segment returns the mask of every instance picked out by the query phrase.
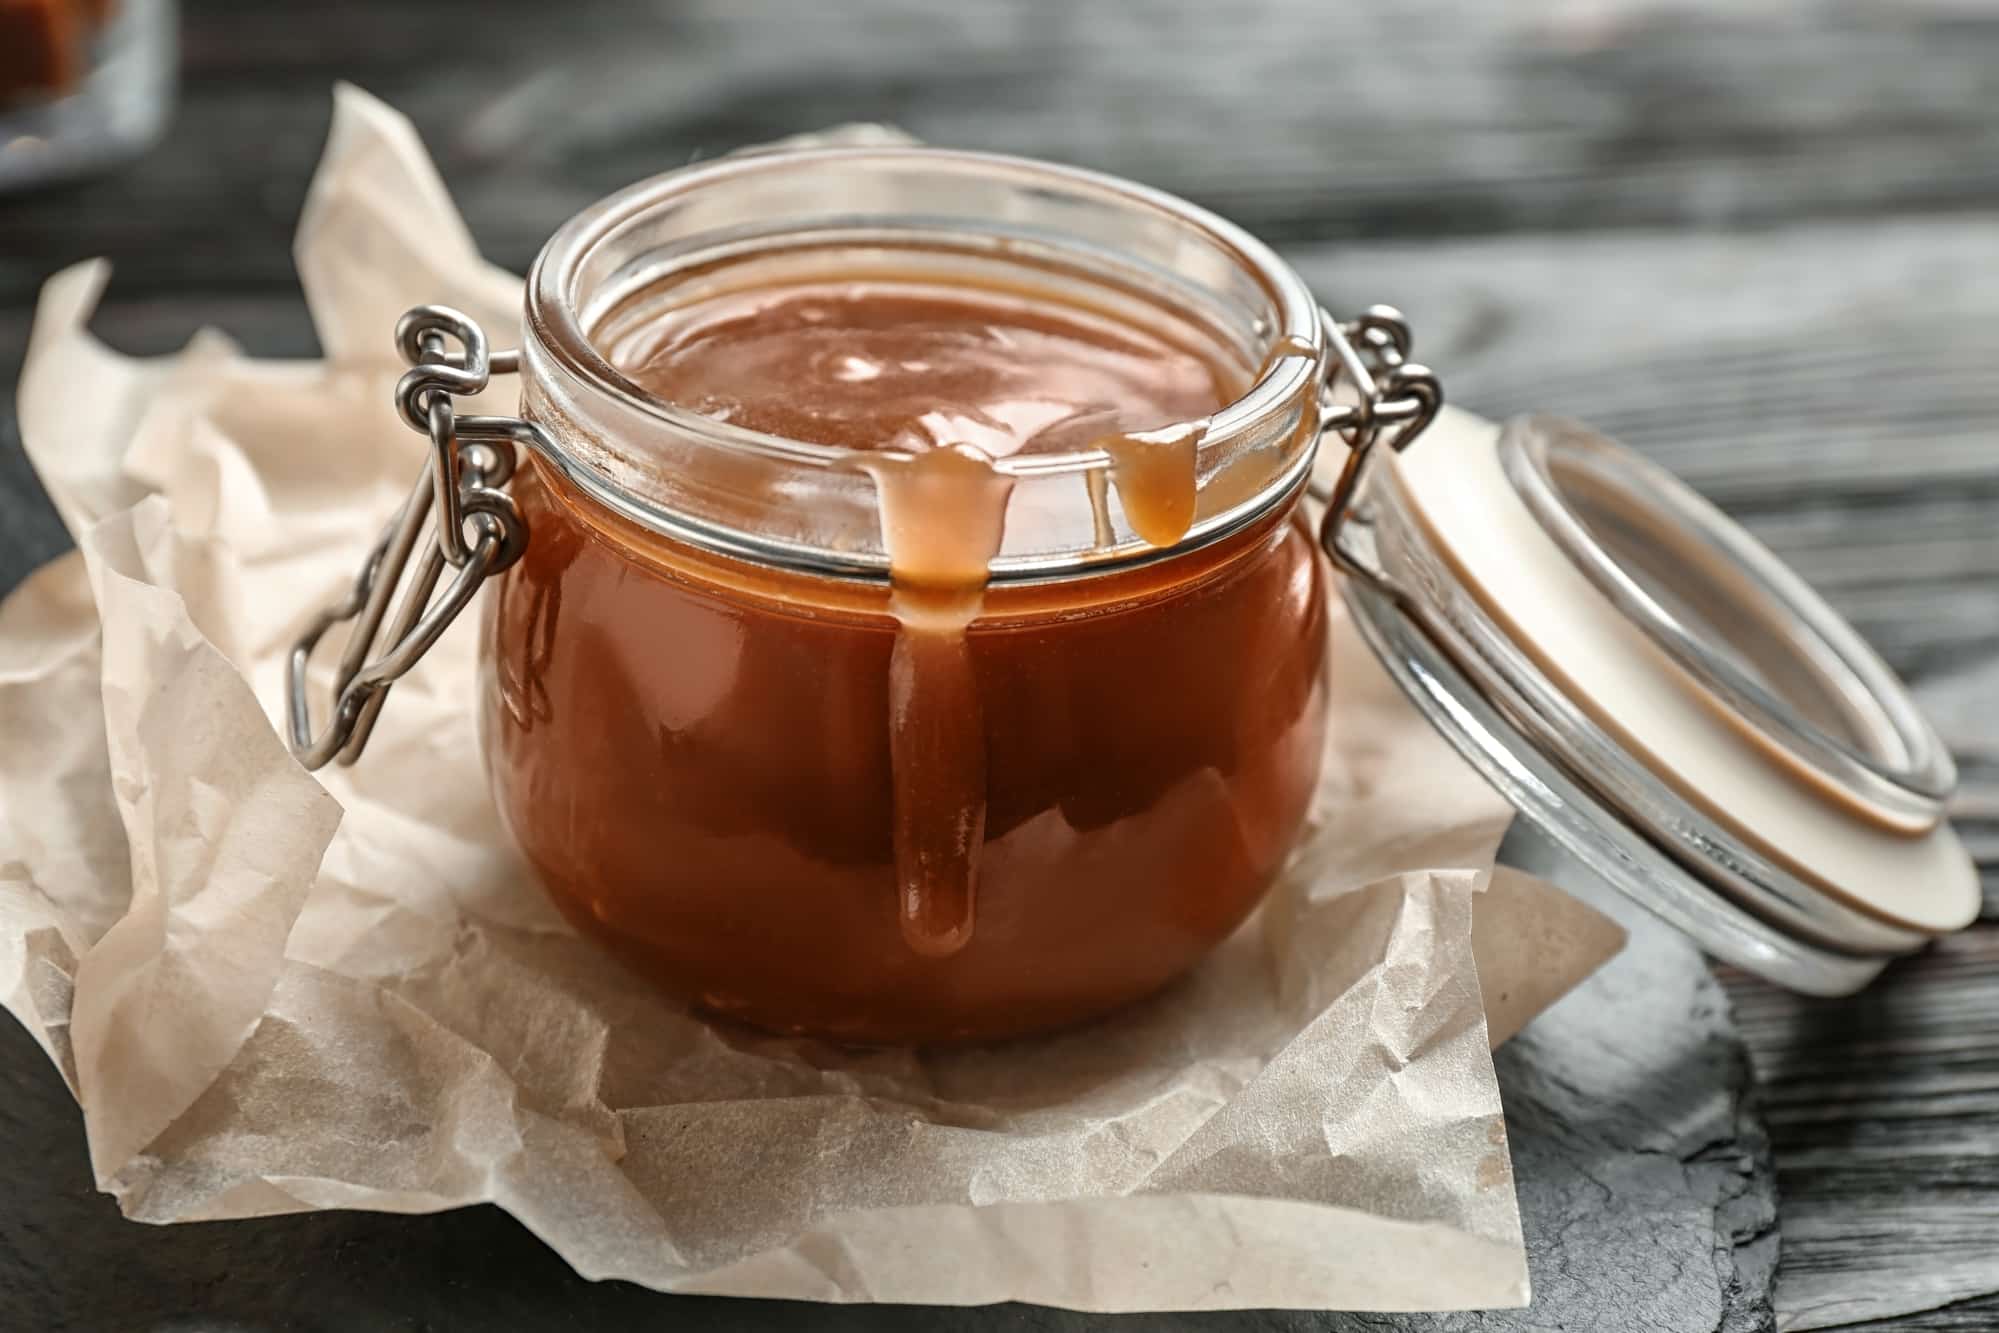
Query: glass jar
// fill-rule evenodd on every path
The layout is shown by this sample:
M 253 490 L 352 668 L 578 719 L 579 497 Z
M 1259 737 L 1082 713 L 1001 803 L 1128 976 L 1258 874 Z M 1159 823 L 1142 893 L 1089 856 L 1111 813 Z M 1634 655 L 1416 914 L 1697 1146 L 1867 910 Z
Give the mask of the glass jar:
M 550 240 L 529 277 L 521 353 L 520 419 L 453 417 L 448 393 L 480 388 L 491 359 L 476 328 L 441 310 L 405 322 L 404 415 L 438 440 L 439 471 L 385 538 L 386 564 L 400 565 L 434 496 L 446 507 L 414 608 L 389 634 L 420 652 L 428 623 L 504 562 L 484 614 L 481 724 L 492 789 L 509 829 L 562 911 L 650 979 L 701 1007 L 771 1029 L 872 1042 L 999 1038 L 1079 1021 L 1161 988 L 1237 928 L 1289 854 L 1318 775 L 1325 731 L 1325 561 L 1298 511 L 1320 432 L 1330 422 L 1358 440 L 1420 428 L 1437 399 L 1391 311 L 1344 328 L 1326 319 L 1298 276 L 1253 237 L 1188 203 L 1095 173 L 1018 159 L 904 146 L 794 151 L 727 159 L 635 185 L 575 217 Z M 1170 440 L 1001 457 L 972 481 L 993 499 L 994 541 L 976 553 L 976 606 L 963 625 L 931 635 L 912 628 L 899 536 L 942 495 L 916 491 L 901 514 L 882 455 L 757 434 L 645 392 L 607 352 L 624 332 L 719 284 L 807 271 L 902 272 L 1079 302 L 1138 327 L 1170 317 L 1198 330 L 1239 369 L 1240 396 Z M 392 672 L 371 677 L 361 662 L 387 604 L 370 595 L 341 676 L 343 732 L 314 743 L 295 692 L 294 742 L 309 761 L 357 753 Z M 447 563 L 461 571 L 430 617 L 414 618 Z M 517 471 L 499 440 L 528 444 Z

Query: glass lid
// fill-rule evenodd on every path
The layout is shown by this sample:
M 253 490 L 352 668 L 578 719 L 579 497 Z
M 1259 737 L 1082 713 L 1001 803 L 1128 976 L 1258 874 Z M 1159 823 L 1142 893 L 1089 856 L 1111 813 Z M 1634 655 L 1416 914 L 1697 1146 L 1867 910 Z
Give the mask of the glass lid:
M 1495 425 L 1449 408 L 1406 452 L 1347 459 L 1349 479 L 1322 530 L 1361 632 L 1416 705 L 1521 812 L 1603 878 L 1725 959 L 1803 992 L 1839 995 L 1861 987 L 1891 958 L 1969 922 L 1979 905 L 1976 871 L 1942 814 L 1956 777 L 1948 754 L 1895 675 L 1823 600 L 1740 527 L 1654 465 L 1580 424 L 1537 415 Z
M 1516 423 L 1501 434 L 1497 447 L 1506 476 L 1543 528 L 1600 592 L 1724 707 L 1735 709 L 1766 743 L 1814 777 L 1891 822 L 1919 831 L 1937 823 L 1957 779 L 1946 748 L 1899 681 L 1866 643 L 1799 578 L 1726 516 L 1664 470 L 1572 421 L 1541 417 Z

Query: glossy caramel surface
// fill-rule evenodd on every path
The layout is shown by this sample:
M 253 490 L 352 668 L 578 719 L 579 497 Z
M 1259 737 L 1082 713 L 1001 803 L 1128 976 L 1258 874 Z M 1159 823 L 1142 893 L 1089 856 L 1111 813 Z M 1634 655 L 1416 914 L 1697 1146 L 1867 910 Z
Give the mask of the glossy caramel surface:
M 619 341 L 611 357 L 634 382 L 661 399 L 748 429 L 840 448 L 918 452 L 967 444 L 989 457 L 1086 449 L 1104 437 L 1151 430 L 1208 415 L 1235 395 L 1237 375 L 1179 339 L 1083 308 L 1037 299 L 1026 293 L 911 276 L 876 275 L 864 280 L 823 279 L 721 292 L 670 310 Z

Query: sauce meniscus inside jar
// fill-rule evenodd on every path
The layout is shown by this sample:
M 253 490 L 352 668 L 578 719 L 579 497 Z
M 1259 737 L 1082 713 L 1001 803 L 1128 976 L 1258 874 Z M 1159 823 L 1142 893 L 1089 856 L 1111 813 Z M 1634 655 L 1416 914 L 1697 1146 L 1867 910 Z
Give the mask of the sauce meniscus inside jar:
M 491 782 L 510 832 L 568 917 L 666 989 L 712 1011 L 776 1030 L 862 1041 L 923 1042 L 1002 1037 L 1076 1022 L 1162 987 L 1236 929 L 1289 854 L 1319 771 L 1326 706 L 1323 562 L 1296 509 L 1316 441 L 1325 355 L 1317 308 L 1298 277 L 1251 237 L 1186 203 L 1114 179 L 1020 159 L 900 147 L 788 152 L 726 160 L 636 185 L 578 216 L 553 238 L 529 278 L 522 409 L 544 438 L 512 480 L 530 541 L 487 602 L 481 722 Z

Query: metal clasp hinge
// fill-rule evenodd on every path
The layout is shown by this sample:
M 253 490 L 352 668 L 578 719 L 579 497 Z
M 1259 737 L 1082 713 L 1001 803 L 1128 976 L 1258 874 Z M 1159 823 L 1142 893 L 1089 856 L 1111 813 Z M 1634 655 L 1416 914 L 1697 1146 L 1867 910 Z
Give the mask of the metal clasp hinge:
M 1409 360 L 1413 338 L 1405 317 L 1393 307 L 1376 304 L 1351 322 L 1342 323 L 1320 310 L 1327 341 L 1335 353 L 1322 394 L 1321 436 L 1337 434 L 1349 448 L 1339 475 L 1331 487 L 1314 493 L 1325 505 L 1320 527 L 1320 544 L 1336 565 L 1347 572 L 1372 577 L 1372 570 L 1348 557 L 1338 542 L 1340 530 L 1350 516 L 1357 488 L 1376 446 L 1385 443 L 1392 452 L 1400 452 L 1431 424 L 1443 404 L 1442 384 L 1431 370 Z
M 431 440 L 431 454 L 410 495 L 376 541 L 347 595 L 323 611 L 294 645 L 287 660 L 287 742 L 293 755 L 310 770 L 335 759 L 351 765 L 364 749 L 391 685 L 410 670 L 466 607 L 484 580 L 520 559 L 528 540 L 527 525 L 505 487 L 517 463 L 516 445 L 532 443 L 536 428 L 517 417 L 457 416 L 453 396 L 478 394 L 493 375 L 517 371 L 518 352 L 491 353 L 483 330 L 470 318 L 445 306 L 413 308 L 398 322 L 395 341 L 409 369 L 396 385 L 396 403 L 403 420 Z M 333 713 L 322 733 L 313 733 L 306 677 L 311 653 L 328 630 L 348 620 L 354 622 L 335 672 Z M 423 536 L 428 536 L 419 564 L 383 634 L 390 602 Z M 446 565 L 457 571 L 440 597 L 432 598 Z

